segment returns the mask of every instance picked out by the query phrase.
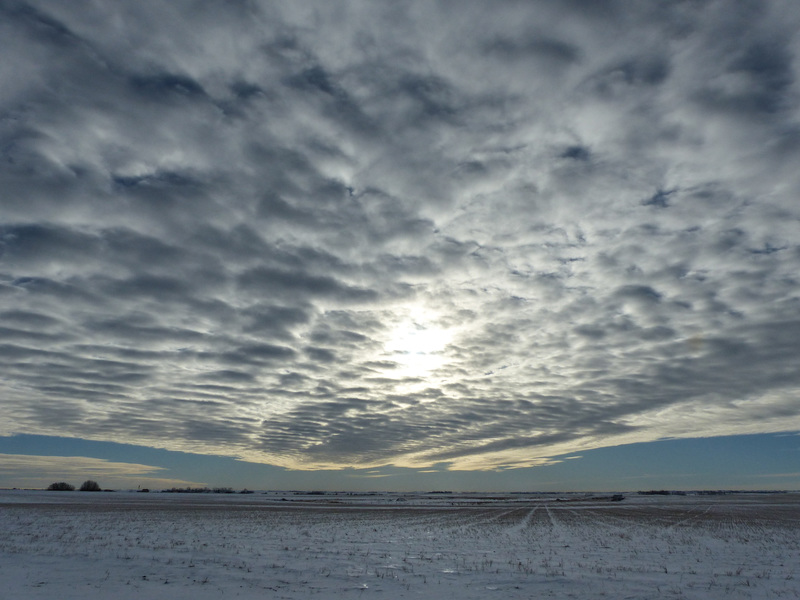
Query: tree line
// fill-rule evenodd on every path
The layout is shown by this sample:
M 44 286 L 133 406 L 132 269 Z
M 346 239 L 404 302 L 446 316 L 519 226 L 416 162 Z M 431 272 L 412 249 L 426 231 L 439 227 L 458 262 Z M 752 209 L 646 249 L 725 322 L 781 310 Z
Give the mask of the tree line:
M 73 491 L 76 489 L 74 485 L 64 482 L 57 482 L 49 485 L 47 490 L 52 491 Z M 87 480 L 80 486 L 79 491 L 103 491 L 96 481 L 91 480 Z

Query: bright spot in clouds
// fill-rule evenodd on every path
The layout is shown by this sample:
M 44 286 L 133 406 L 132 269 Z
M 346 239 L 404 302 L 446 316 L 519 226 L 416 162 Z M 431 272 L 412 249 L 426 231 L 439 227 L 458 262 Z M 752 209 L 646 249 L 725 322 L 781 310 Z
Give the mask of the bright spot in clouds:
M 385 348 L 389 359 L 399 365 L 394 374 L 399 377 L 424 378 L 446 364 L 447 358 L 445 351 L 453 336 L 453 330 L 445 329 L 435 324 L 435 319 L 421 315 L 417 315 L 403 321 L 392 330 Z
M 399 467 L 484 470 L 548 464 L 552 457 L 634 442 L 800 430 L 800 226 L 800 4 L 794 0 L 445 2 L 150 0 L 0 1 L 0 52 L 3 57 L 0 117 L 0 432 L 104 441 L 231 457 L 295 469 Z

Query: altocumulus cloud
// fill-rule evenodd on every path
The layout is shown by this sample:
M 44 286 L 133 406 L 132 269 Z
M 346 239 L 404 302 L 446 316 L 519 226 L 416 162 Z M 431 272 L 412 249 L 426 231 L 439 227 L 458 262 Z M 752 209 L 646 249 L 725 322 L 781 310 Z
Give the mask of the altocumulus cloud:
M 794 1 L 688 2 L 321 2 L 9 2 L 0 6 L 0 88 L 0 433 L 62 435 L 232 456 L 295 468 L 449 465 L 458 470 L 541 464 L 549 456 L 638 440 L 800 430 L 800 293 L 800 113 L 800 8 Z

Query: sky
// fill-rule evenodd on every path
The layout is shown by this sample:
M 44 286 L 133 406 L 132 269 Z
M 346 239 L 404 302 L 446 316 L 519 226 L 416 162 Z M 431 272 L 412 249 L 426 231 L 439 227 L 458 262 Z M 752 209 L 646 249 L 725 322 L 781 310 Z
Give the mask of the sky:
M 123 0 L 111 3 L 6 0 L 0 8 L 0 78 L 0 486 L 46 486 L 58 473 L 103 472 L 115 486 L 230 485 L 318 489 L 427 488 L 433 480 L 461 489 L 629 489 L 636 477 L 694 488 L 800 488 L 800 21 L 800 6 L 793 0 L 677 0 L 395 1 Z

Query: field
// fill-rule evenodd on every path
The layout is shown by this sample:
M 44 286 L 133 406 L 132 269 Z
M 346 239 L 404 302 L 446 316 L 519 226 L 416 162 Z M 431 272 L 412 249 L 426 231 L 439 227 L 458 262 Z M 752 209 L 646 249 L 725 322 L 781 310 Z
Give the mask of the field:
M 426 495 L 309 495 L 262 493 L 246 495 L 0 491 L 0 598 L 115 599 L 169 598 L 198 600 L 224 598 L 434 598 L 438 600 L 533 598 L 800 598 L 800 494 L 739 494 L 716 496 L 627 496 L 623 501 L 576 496 L 434 494 Z

